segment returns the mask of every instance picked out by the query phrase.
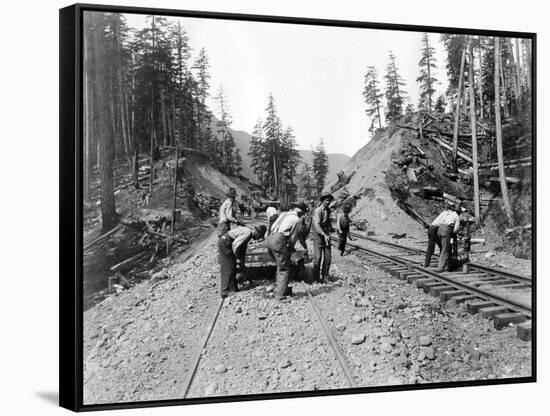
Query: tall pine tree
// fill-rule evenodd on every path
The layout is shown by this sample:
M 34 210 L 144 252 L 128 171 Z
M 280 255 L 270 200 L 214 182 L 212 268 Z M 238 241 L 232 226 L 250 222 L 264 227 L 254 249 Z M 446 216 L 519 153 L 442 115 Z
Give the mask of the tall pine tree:
M 422 37 L 422 56 L 419 62 L 420 70 L 420 74 L 416 81 L 420 84 L 420 97 L 419 108 L 429 110 L 427 111 L 432 111 L 433 105 L 433 101 L 432 97 L 435 91 L 434 87 L 437 80 L 433 74 L 433 70 L 437 68 L 435 56 L 435 49 L 430 44 L 428 34 L 424 33 Z
M 386 81 L 386 90 L 385 94 L 387 103 L 385 116 L 388 123 L 402 116 L 403 112 L 404 99 L 407 93 L 401 88 L 405 86 L 405 82 L 398 72 L 395 55 L 390 51 L 389 54 L 389 62 L 386 69 L 386 73 L 385 77 Z
M 322 191 L 325 186 L 325 183 L 328 172 L 329 165 L 328 160 L 328 156 L 326 152 L 325 145 L 322 138 L 315 148 L 312 153 L 312 162 L 313 178 L 317 194 L 320 195 Z
M 376 68 L 372 66 L 367 66 L 367 72 L 364 78 L 364 86 L 363 95 L 367 105 L 366 114 L 372 119 L 371 126 L 372 131 L 374 124 L 378 119 L 379 128 L 382 128 L 381 119 L 381 115 L 382 99 L 383 95 L 379 87 L 378 75 Z

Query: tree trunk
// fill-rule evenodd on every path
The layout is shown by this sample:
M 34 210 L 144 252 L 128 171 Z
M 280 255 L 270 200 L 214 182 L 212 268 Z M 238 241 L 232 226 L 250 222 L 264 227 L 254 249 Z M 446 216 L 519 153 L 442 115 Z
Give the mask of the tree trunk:
M 519 61 L 514 57 L 512 41 L 509 37 L 507 40 L 511 62 L 510 75 L 512 79 L 513 83 L 514 91 L 514 96 L 515 114 L 519 113 L 520 94 L 520 90 L 517 76 L 518 72 Z
M 109 231 L 117 224 L 118 220 L 116 213 L 115 206 L 113 171 L 113 144 L 114 138 L 111 133 L 109 103 L 111 99 L 109 92 L 109 84 L 108 80 L 109 74 L 106 54 L 104 48 L 99 47 L 100 37 L 99 33 L 104 34 L 104 26 L 101 20 L 101 16 L 94 17 L 99 20 L 95 26 L 94 37 L 97 52 L 95 66 L 96 78 L 95 87 L 98 92 L 97 96 L 95 113 L 98 125 L 100 173 L 101 185 L 101 201 L 102 233 Z
M 504 114 L 505 118 L 509 118 L 510 116 L 509 110 L 508 107 L 508 102 L 506 89 L 506 81 L 504 76 L 504 72 L 502 66 L 502 62 L 501 57 L 502 56 L 498 55 L 499 65 L 500 78 L 502 79 L 502 95 L 503 101 L 502 106 L 504 110 Z
M 179 153 L 179 136 L 175 143 L 176 149 L 175 156 L 174 181 L 172 207 L 172 218 L 171 231 L 171 235 L 174 235 L 175 229 L 176 213 L 177 191 L 177 181 Z
M 138 189 L 140 188 L 139 179 L 139 143 L 136 142 L 134 146 L 133 167 L 133 178 L 134 186 L 137 190 Z
M 530 94 L 531 90 L 531 62 L 532 64 L 531 55 L 531 42 L 528 40 L 524 40 L 524 46 L 526 53 L 526 67 L 527 83 L 528 91 Z
M 90 43 L 90 33 L 86 33 L 84 37 L 85 42 L 84 45 L 85 72 L 84 70 L 84 103 L 84 152 L 83 175 L 83 199 L 85 204 L 91 204 L 89 191 L 90 183 L 90 178 L 92 169 L 91 158 L 92 115 L 93 107 L 93 100 L 92 98 L 93 90 L 90 77 L 91 67 L 94 64 L 91 58 Z
M 161 116 L 163 131 L 163 145 L 167 147 L 168 132 L 166 115 L 165 100 L 165 92 L 163 88 L 160 89 L 161 111 Z
M 519 45 L 519 41 L 516 37 L 516 39 L 514 39 L 516 56 L 516 67 L 515 65 L 518 90 L 518 101 L 521 101 L 522 90 L 521 89 L 521 61 Z
M 481 45 L 480 43 L 479 50 L 479 102 L 480 118 L 484 120 L 484 111 L 483 92 L 483 84 L 482 75 L 483 71 L 482 58 L 482 50 Z
M 154 148 L 154 140 L 155 136 L 154 131 L 154 104 L 155 72 L 155 62 L 154 58 L 155 48 L 155 18 L 156 17 L 152 16 L 152 43 L 153 65 L 153 72 L 151 84 L 151 120 L 150 143 L 150 174 L 149 193 L 149 197 L 152 197 L 153 184 L 154 176 L 154 162 L 153 158 Z
M 453 170 L 456 174 L 457 168 L 457 162 L 458 140 L 459 127 L 460 111 L 460 107 L 463 84 L 465 60 L 466 52 L 466 47 L 464 46 L 461 56 L 460 72 L 459 77 L 459 81 L 457 93 L 457 97 L 455 113 L 455 121 L 453 135 L 453 153 L 452 164 Z
M 114 139 L 114 144 L 113 142 L 114 147 L 115 159 L 114 157 L 117 173 L 119 168 L 118 162 L 119 162 L 118 154 L 119 142 L 118 138 L 119 138 L 116 120 L 115 105 L 114 101 L 115 95 L 113 94 L 114 88 L 113 75 L 112 71 L 109 71 L 109 76 L 110 90 L 111 94 L 109 94 L 110 99 L 109 100 L 110 116 L 112 131 L 112 135 Z
M 479 225 L 480 219 L 479 183 L 477 140 L 477 132 L 476 115 L 475 102 L 474 79 L 474 72 L 473 63 L 474 59 L 472 42 L 470 43 L 469 50 L 469 68 L 470 112 L 472 139 L 472 155 L 473 169 L 474 191 L 474 207 L 476 224 Z
M 500 38 L 495 37 L 495 105 L 496 140 L 497 148 L 497 154 L 499 170 L 499 176 L 504 207 L 509 225 L 514 227 L 513 213 L 509 197 L 504 166 L 502 135 L 502 129 L 500 109 L 500 79 L 499 74 L 501 73 L 500 44 Z

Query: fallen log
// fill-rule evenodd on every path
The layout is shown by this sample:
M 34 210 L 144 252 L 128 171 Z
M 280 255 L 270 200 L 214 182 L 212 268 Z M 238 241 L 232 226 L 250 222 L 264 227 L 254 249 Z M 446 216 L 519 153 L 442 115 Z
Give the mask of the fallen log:
M 140 260 L 141 258 L 146 256 L 148 254 L 147 251 L 142 251 L 119 263 L 111 267 L 110 270 L 114 272 L 126 266 L 131 264 L 136 261 Z
M 444 142 L 443 140 L 435 138 L 436 137 L 432 137 L 430 138 L 442 147 L 452 152 L 453 150 L 452 146 Z M 457 154 L 459 156 L 463 159 L 473 164 L 472 159 L 472 158 L 461 151 L 458 151 Z
M 171 239 L 171 241 L 175 241 L 183 244 L 187 244 L 190 242 L 186 239 L 184 239 L 172 236 L 155 231 L 149 228 L 144 229 L 141 227 L 123 221 L 122 224 L 123 225 L 127 227 L 139 230 L 149 234 L 158 236 L 167 239 Z
M 453 138 L 453 134 L 448 132 L 435 129 L 423 129 L 422 133 L 427 134 L 436 134 L 438 133 L 446 137 Z M 398 127 L 407 129 L 412 130 L 420 130 L 416 127 L 401 124 L 397 124 Z M 467 139 L 471 139 L 473 135 L 469 134 L 460 134 L 459 133 L 458 138 Z M 486 136 L 480 135 L 482 136 L 478 136 L 478 138 L 483 138 Z
M 118 224 L 118 225 L 106 233 L 100 236 L 91 242 L 85 244 L 83 249 L 84 251 L 88 249 L 99 242 L 100 242 L 106 239 L 113 234 L 120 228 L 122 224 Z

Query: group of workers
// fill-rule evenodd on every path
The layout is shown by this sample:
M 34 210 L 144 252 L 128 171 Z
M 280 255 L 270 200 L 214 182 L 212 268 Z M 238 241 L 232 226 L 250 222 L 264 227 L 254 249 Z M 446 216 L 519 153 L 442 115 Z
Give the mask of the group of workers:
M 340 237 L 338 248 L 342 256 L 345 252 L 346 241 L 349 237 L 350 222 L 349 215 L 351 208 L 347 205 L 337 219 L 337 230 L 333 229 L 330 204 L 335 198 L 329 193 L 324 193 L 320 196 L 318 205 L 314 208 L 311 216 L 309 215 L 310 207 L 304 202 L 293 202 L 287 211 L 281 211 L 272 206 L 267 208 L 266 213 L 268 225 L 256 225 L 248 228 L 237 216 L 236 190 L 230 187 L 226 199 L 221 206 L 218 227 L 218 243 L 221 280 L 220 285 L 220 296 L 225 297 L 230 293 L 238 290 L 237 282 L 244 271 L 245 255 L 248 243 L 252 240 L 265 239 L 265 246 L 277 265 L 275 297 L 280 300 L 292 295 L 292 288 L 288 286 L 291 268 L 291 257 L 298 242 L 307 250 L 306 238 L 311 234 L 314 252 L 313 271 L 313 279 L 321 283 L 328 281 L 332 254 L 330 233 L 337 231 Z
M 338 249 L 341 256 L 345 255 L 346 241 L 351 239 L 349 234 L 351 222 L 349 215 L 352 207 L 344 205 L 336 220 L 336 229 L 333 228 L 332 221 L 331 204 L 335 198 L 329 193 L 323 193 L 311 216 L 309 214 L 310 209 L 305 202 L 293 202 L 289 209 L 281 212 L 274 207 L 269 207 L 266 211 L 268 225 L 256 225 L 248 227 L 237 217 L 236 190 L 231 187 L 227 193 L 227 198 L 221 206 L 218 225 L 220 274 L 220 296 L 225 297 L 238 290 L 237 282 L 244 273 L 246 251 L 249 241 L 265 239 L 265 246 L 277 265 L 275 295 L 276 299 L 282 300 L 292 295 L 292 288 L 288 286 L 291 269 L 291 254 L 296 251 L 295 246 L 298 242 L 307 250 L 306 238 L 311 234 L 314 254 L 313 267 L 313 280 L 322 283 L 328 281 L 331 262 L 331 233 L 337 231 L 339 238 Z M 464 209 L 459 204 L 444 211 L 433 221 L 428 230 L 428 247 L 425 260 L 425 267 L 429 267 L 436 243 L 441 251 L 437 271 L 448 271 L 451 258 L 451 239 L 457 232 L 460 225 L 460 212 Z

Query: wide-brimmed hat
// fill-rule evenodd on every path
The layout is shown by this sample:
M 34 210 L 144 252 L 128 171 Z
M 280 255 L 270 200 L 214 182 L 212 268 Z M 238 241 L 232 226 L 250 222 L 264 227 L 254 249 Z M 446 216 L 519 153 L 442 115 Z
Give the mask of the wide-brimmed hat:
M 309 209 L 305 203 L 301 201 L 297 202 L 293 202 L 292 204 L 292 207 L 301 209 L 304 213 L 305 212 L 309 211 Z
M 257 225 L 253 227 L 258 236 L 258 240 L 259 239 L 263 238 L 267 230 L 267 227 L 264 225 Z
M 327 198 L 331 200 L 334 200 L 334 196 L 328 192 L 324 192 L 326 193 L 322 193 L 320 197 L 320 201 L 322 201 Z
M 229 188 L 228 192 L 227 190 L 226 196 L 231 197 L 236 197 L 237 193 L 235 188 Z

